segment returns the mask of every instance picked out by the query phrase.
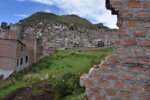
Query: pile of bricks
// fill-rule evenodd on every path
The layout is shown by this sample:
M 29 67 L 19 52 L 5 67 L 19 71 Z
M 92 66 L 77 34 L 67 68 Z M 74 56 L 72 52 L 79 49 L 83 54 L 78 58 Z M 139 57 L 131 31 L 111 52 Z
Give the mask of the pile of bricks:
M 86 87 L 86 94 L 88 98 L 88 100 L 150 100 L 150 1 L 148 0 L 106 0 L 106 8 L 112 11 L 112 14 L 116 14 L 118 18 L 118 20 L 117 24 L 119 28 L 118 33 L 114 36 L 113 40 L 112 40 L 115 45 L 117 49 L 113 51 L 113 53 L 106 58 L 104 62 L 103 62 L 99 65 L 95 65 L 90 69 L 89 74 L 82 75 L 80 79 L 80 85 Z

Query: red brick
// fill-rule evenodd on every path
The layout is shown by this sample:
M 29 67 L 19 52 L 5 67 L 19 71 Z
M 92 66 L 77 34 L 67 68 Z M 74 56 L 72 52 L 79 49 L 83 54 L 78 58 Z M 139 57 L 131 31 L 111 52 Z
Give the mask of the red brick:
M 150 40 L 140 40 L 139 43 L 140 46 L 149 47 L 150 47 Z
M 142 25 L 146 28 L 150 28 L 150 22 L 144 22 L 144 25 Z
M 124 24 L 120 21 L 118 21 L 117 24 L 118 27 L 122 27 Z
M 89 86 L 93 85 L 93 80 L 87 79 L 85 80 L 85 84 Z
M 150 72 L 150 68 L 146 68 L 145 71 L 146 74 L 149 74 Z
M 123 27 L 138 27 L 139 25 L 139 23 L 135 21 L 129 21 L 125 23 L 127 24 Z
M 148 65 L 149 63 L 149 58 L 138 58 L 139 65 L 140 64 Z
M 127 10 L 123 10 L 119 12 L 119 16 L 122 17 L 129 18 L 133 16 L 133 13 L 131 11 Z
M 104 89 L 103 92 L 107 91 L 106 92 L 105 96 L 109 96 L 107 97 L 111 99 L 114 97 L 119 97 L 125 100 L 135 99 L 139 97 L 134 97 L 131 92 L 135 92 L 135 94 L 139 94 L 140 95 L 136 95 L 140 97 L 143 92 L 144 92 L 142 88 L 147 83 L 143 83 L 148 80 L 147 74 L 148 75 L 150 71 L 147 71 L 146 69 L 139 67 L 141 66 L 134 67 L 134 65 L 136 65 L 149 66 L 144 64 L 150 64 L 149 57 L 150 53 L 148 49 L 149 49 L 150 45 L 149 34 L 150 22 L 149 24 L 148 19 L 150 14 L 148 13 L 149 11 L 150 5 L 149 0 L 106 0 L 109 1 L 111 5 L 108 5 L 112 11 L 116 11 L 119 13 L 118 16 L 118 21 L 120 21 L 116 23 L 120 26 L 120 30 L 115 34 L 115 38 L 111 39 L 113 43 L 119 47 L 117 51 L 112 54 L 115 56 L 111 56 L 105 61 L 107 65 L 100 66 L 100 69 L 104 74 L 106 72 L 104 79 L 105 81 L 100 82 L 99 87 L 100 88 Z M 111 80 L 113 83 L 113 79 L 116 84 L 112 84 L 115 85 L 115 88 L 108 90 L 111 86 Z M 110 67 L 109 68 L 110 64 L 112 66 L 110 71 L 105 71 L 101 70 L 102 69 L 109 69 Z M 114 74 L 118 72 L 119 73 L 123 72 L 122 73 L 122 74 L 118 77 Z M 125 9 L 122 9 L 124 5 L 125 2 L 127 4 Z M 123 2 L 123 6 L 122 7 L 120 6 L 119 2 Z M 136 81 L 140 81 L 140 85 L 139 85 L 135 83 L 139 83 Z M 95 75 L 95 77 L 99 77 L 99 75 Z M 125 82 L 117 82 L 121 80 Z M 97 98 L 97 95 L 92 96 Z M 116 63 L 119 62 L 119 65 L 114 63 Z M 122 50 L 118 50 L 120 48 L 122 48 Z M 133 98 L 130 98 L 131 94 Z M 112 2 L 116 1 L 114 4 Z M 120 10 L 119 7 L 121 7 L 122 8 Z M 147 8 L 149 9 L 143 9 L 145 8 L 143 7 Z M 122 66 L 124 67 L 122 69 L 121 65 Z M 142 58 L 139 57 L 144 57 Z M 119 80 L 117 81 L 114 80 Z
M 109 80 L 117 80 L 117 76 L 115 75 L 108 75 L 107 78 Z
M 144 2 L 144 8 L 150 8 L 150 1 L 146 1 L 148 2 Z
M 103 74 L 99 73 L 94 73 L 93 76 L 95 78 L 100 78 L 104 76 Z
M 111 66 L 110 66 L 106 64 L 103 64 L 98 67 L 102 70 L 111 70 L 112 69 Z
M 134 73 L 140 73 L 144 70 L 140 67 L 134 67 L 133 70 Z
M 114 56 L 110 56 L 109 55 L 108 60 L 114 63 L 116 63 L 120 61 L 120 59 L 118 57 Z
M 119 96 L 126 98 L 129 98 L 131 94 L 131 92 L 127 91 L 123 91 L 119 93 Z
M 88 97 L 84 99 L 86 100 L 92 100 L 91 97 L 92 96 L 88 96 Z
M 133 64 L 137 63 L 137 60 L 134 58 L 126 58 L 122 60 L 123 63 L 128 64 Z
M 118 39 L 113 39 L 111 40 L 114 45 L 120 45 L 120 40 Z
M 135 84 L 132 84 L 130 88 L 132 89 L 130 90 L 136 91 L 140 89 L 139 85 Z
M 104 88 L 109 87 L 109 82 L 107 81 L 101 81 L 99 84 L 99 86 Z
M 15 60 L 14 60 L 7 58 L 2 58 L 4 59 L 0 59 L 0 68 L 3 69 L 7 69 L 11 70 L 15 69 L 16 63 L 15 65 Z
M 129 8 L 138 8 L 142 6 L 142 3 L 139 1 L 129 1 L 131 2 L 127 2 L 129 3 L 127 4 Z
M 120 82 L 116 84 L 116 88 L 120 89 L 124 89 L 124 83 L 122 82 Z
M 124 80 L 133 80 L 133 77 L 129 76 L 124 76 Z
M 116 1 L 111 3 L 113 7 L 123 7 L 124 6 L 124 2 L 120 1 Z
M 121 30 L 118 32 L 119 37 L 120 36 L 128 36 L 128 35 L 127 31 Z
M 90 88 L 89 92 L 90 90 L 90 94 L 100 94 L 100 90 L 96 88 Z
M 145 52 L 146 55 L 149 56 L 150 56 L 150 49 L 147 48 Z
M 134 16 L 135 14 L 135 17 L 149 17 L 149 12 L 141 11 L 137 11 L 139 12 L 135 12 Z
M 150 95 L 149 95 L 145 93 L 146 94 L 143 93 L 142 95 L 141 93 L 140 100 L 149 100 L 150 99 Z
M 133 51 L 135 56 L 136 54 L 137 58 L 139 56 L 144 56 L 145 51 L 144 53 L 143 50 L 144 49 L 139 48 L 135 48 Z
M 96 100 L 106 100 L 105 97 L 96 97 Z
M 145 31 L 141 30 L 135 30 L 133 33 L 134 36 L 139 37 L 146 36 L 146 35 Z
M 116 91 L 115 91 L 111 89 L 107 89 L 106 92 L 107 95 L 111 96 L 115 96 L 116 95 Z
M 144 81 L 149 80 L 147 76 L 146 78 L 146 75 L 139 74 L 135 76 L 136 78 L 136 80 L 140 81 Z
M 135 46 L 136 45 L 136 41 L 132 39 L 124 39 L 123 41 L 123 45 L 126 46 Z
M 128 50 L 121 48 L 120 48 L 116 50 L 116 53 L 121 54 L 128 54 Z

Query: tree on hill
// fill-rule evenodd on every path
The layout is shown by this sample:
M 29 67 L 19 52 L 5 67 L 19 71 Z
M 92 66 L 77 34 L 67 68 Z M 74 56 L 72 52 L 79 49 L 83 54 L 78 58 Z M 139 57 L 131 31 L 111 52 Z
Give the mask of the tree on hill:
M 8 26 L 6 22 L 2 22 L 1 24 L 1 28 L 4 29 L 6 29 Z

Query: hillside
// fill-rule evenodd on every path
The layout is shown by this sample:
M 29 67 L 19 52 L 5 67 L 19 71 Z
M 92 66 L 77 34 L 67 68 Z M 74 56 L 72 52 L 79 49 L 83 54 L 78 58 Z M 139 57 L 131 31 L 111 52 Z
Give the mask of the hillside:
M 110 53 L 113 49 L 111 48 L 100 48 L 102 49 L 92 50 L 81 50 L 83 51 L 72 50 L 58 51 L 54 54 L 51 56 L 43 58 L 41 61 L 31 66 L 30 68 L 23 71 L 19 73 L 17 73 L 13 75 L 6 80 L 0 81 L 1 82 L 0 87 L 0 100 L 52 100 L 54 99 L 48 99 L 52 96 L 51 94 L 55 93 L 55 98 L 60 97 L 62 98 L 60 99 L 55 99 L 58 100 L 70 100 L 74 98 L 74 100 L 81 100 L 84 89 L 83 88 L 79 86 L 79 78 L 83 73 L 87 73 L 90 68 L 95 64 L 96 64 L 100 63 L 101 59 L 102 59 Z M 77 99 L 78 96 L 80 96 L 80 99 Z M 43 87 L 47 86 L 46 87 L 46 88 Z M 54 86 L 53 87 L 53 88 L 50 87 Z M 64 98 L 67 97 L 67 99 Z
M 48 24 L 53 24 L 57 23 L 64 24 L 68 25 L 73 24 L 76 26 L 80 27 L 91 28 L 109 28 L 105 26 L 104 27 L 102 23 L 98 24 L 93 24 L 87 20 L 80 17 L 76 15 L 61 15 L 61 16 L 51 13 L 42 12 L 38 12 L 36 13 L 35 13 L 27 18 L 26 18 L 22 20 L 20 20 L 20 23 L 25 26 L 36 26 L 38 23 L 46 21 Z

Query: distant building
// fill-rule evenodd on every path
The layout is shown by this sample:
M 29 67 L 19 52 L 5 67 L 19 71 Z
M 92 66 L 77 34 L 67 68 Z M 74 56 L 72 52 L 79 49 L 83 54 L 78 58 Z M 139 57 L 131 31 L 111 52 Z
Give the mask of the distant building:
M 28 67 L 34 63 L 35 63 L 40 60 L 42 48 L 40 44 L 38 39 L 35 37 L 31 39 L 30 40 L 30 36 L 26 36 L 25 38 L 22 38 L 21 33 L 21 27 L 19 26 L 11 26 L 10 29 L 0 30 L 0 76 L 4 76 L 2 77 L 6 78 L 14 72 L 18 72 L 22 70 L 27 67 Z M 26 38 L 28 37 L 29 39 Z
M 41 59 L 42 55 L 42 51 L 43 47 L 42 44 L 42 40 L 35 37 L 30 36 L 32 37 L 28 36 L 26 38 L 25 36 L 22 40 L 23 43 L 26 44 L 26 47 L 29 54 L 29 65 L 31 65 L 37 62 Z
M 96 43 L 97 47 L 104 47 L 105 45 L 105 41 L 103 39 L 99 39 L 95 42 L 98 42 Z

